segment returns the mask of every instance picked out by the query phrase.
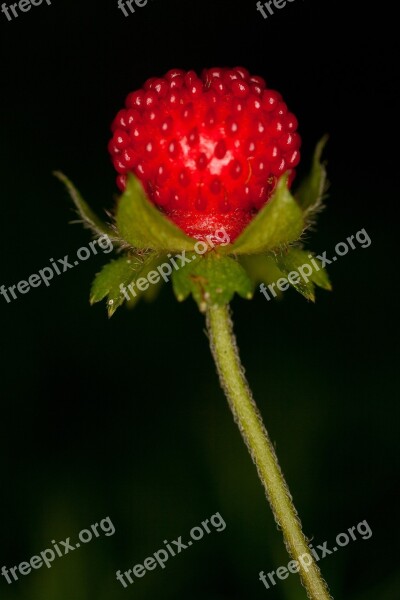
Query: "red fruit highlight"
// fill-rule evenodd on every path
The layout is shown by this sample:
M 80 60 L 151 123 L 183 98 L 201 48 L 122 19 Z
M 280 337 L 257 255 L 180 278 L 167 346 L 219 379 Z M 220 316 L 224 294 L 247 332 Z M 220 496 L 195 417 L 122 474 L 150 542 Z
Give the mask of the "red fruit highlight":
M 233 69 L 219 68 L 205 69 L 200 77 L 193 71 L 171 70 L 162 78 L 150 78 L 142 89 L 128 94 L 125 109 L 119 111 L 112 125 L 113 136 L 108 146 L 113 163 L 118 173 L 117 184 L 121 192 L 125 189 L 128 171 L 134 173 L 141 181 L 150 200 L 188 235 L 199 240 L 223 226 L 233 242 L 273 193 L 278 179 L 285 171 L 290 171 L 289 186 L 294 179 L 294 167 L 299 163 L 301 139 L 296 131 L 298 124 L 296 117 L 289 112 L 279 93 L 266 88 L 265 81 L 260 77 L 251 75 L 242 66 Z

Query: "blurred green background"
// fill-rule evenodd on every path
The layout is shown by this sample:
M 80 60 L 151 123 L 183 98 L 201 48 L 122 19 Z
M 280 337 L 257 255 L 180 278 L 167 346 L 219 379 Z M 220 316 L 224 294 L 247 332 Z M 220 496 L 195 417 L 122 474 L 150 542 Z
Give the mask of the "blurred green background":
M 112 209 L 116 187 L 106 148 L 110 122 L 128 92 L 170 68 L 243 64 L 280 91 L 299 119 L 303 145 L 302 175 L 306 170 L 315 141 L 327 131 L 332 135 L 327 152 L 331 184 L 329 201 L 307 246 L 320 253 L 365 227 L 373 243 L 368 249 L 356 249 L 330 267 L 333 293 L 319 291 L 315 306 L 289 290 L 280 301 L 268 302 L 258 293 L 252 301 L 234 300 L 233 309 L 237 335 L 247 376 L 276 448 L 306 532 L 316 544 L 332 546 L 336 535 L 366 519 L 374 534 L 370 539 L 355 541 L 320 563 L 335 598 L 392 600 L 400 596 L 400 583 L 396 559 L 398 528 L 398 422 L 396 257 L 393 209 L 397 143 L 392 131 L 397 110 L 390 14 L 367 13 L 361 1 L 348 6 L 297 0 L 265 22 L 251 1 L 195 2 L 155 0 L 125 19 L 114 1 L 77 3 L 56 0 L 8 22 L 0 15 L 3 56 L 1 164 L 2 219 L 0 284 L 9 286 L 89 243 L 90 233 L 68 222 L 75 218 L 65 191 L 50 173 L 57 167 L 67 173 L 97 210 Z M 103 536 L 10 585 L 0 577 L 1 600 L 104 600 L 164 598 L 304 600 L 306 596 L 295 575 L 267 591 L 258 579 L 259 571 L 274 571 L 289 560 L 250 459 L 219 387 L 204 331 L 205 323 L 192 300 L 178 306 L 168 285 L 154 304 L 140 304 L 133 312 L 121 308 L 109 322 L 104 305 L 88 306 L 91 279 L 109 257 L 97 256 L 9 304 L 0 296 L 2 357 L 0 441 L 2 485 L 0 566 L 12 567 L 51 546 L 51 540 L 76 539 L 78 532 L 109 515 L 117 531 L 112 537 Z M 163 539 L 175 539 L 219 511 L 227 524 L 225 532 L 214 532 L 125 590 L 115 579 L 115 570 L 126 571 L 163 546 Z M 371 31 L 385 31 L 385 42 L 371 41 Z

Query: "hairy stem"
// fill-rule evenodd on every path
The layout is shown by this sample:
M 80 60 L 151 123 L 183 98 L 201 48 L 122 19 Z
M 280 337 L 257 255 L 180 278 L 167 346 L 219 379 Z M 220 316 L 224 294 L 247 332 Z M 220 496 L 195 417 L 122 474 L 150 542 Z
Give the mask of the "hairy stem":
M 207 324 L 212 352 L 216 363 L 221 383 L 228 400 L 236 422 L 257 468 L 260 479 L 264 487 L 278 527 L 282 530 L 287 550 L 293 559 L 297 561 L 301 580 L 311 600 L 333 600 L 308 547 L 306 538 L 302 531 L 299 519 L 273 447 L 244 375 L 244 371 L 241 364 L 231 321 L 229 307 L 214 305 L 207 310 Z

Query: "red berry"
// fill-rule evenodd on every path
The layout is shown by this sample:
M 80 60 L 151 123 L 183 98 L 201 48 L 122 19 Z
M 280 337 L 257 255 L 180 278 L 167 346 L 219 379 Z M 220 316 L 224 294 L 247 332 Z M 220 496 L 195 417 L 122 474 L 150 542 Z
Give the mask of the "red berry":
M 270 112 L 277 108 L 281 98 L 281 95 L 277 92 L 273 90 L 264 90 L 262 94 L 262 106 L 265 111 Z
M 113 140 L 114 148 L 117 150 L 121 150 L 129 145 L 129 141 L 130 139 L 128 134 L 123 130 L 116 130 L 113 137 L 112 142 Z
M 266 87 L 264 79 L 252 75 L 242 66 L 233 69 L 219 68 L 204 69 L 200 77 L 193 71 L 171 70 L 162 78 L 149 78 L 142 89 L 129 94 L 126 100 L 126 108 L 119 111 L 112 124 L 113 136 L 109 143 L 108 148 L 118 174 L 117 183 L 120 190 L 125 190 L 128 172 L 133 172 L 141 181 L 149 199 L 190 236 L 201 239 L 223 226 L 233 241 L 272 195 L 278 178 L 286 171 L 290 172 L 289 187 L 295 175 L 294 169 L 300 160 L 300 137 L 296 132 L 298 124 L 295 116 L 289 112 L 279 93 Z

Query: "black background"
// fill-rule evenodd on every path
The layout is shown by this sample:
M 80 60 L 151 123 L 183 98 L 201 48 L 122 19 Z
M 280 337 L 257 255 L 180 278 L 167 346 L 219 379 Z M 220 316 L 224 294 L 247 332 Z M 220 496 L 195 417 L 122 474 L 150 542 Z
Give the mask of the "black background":
M 399 449 L 394 331 L 397 318 L 395 237 L 396 169 L 398 154 L 395 49 L 397 17 L 389 13 L 388 5 L 297 0 L 264 21 L 253 1 L 153 0 L 126 19 L 115 1 L 76 3 L 54 0 L 8 22 L 1 13 L 1 283 L 9 287 L 47 265 L 49 259 L 72 255 L 91 238 L 79 225 L 68 225 L 75 217 L 65 191 L 51 175 L 56 167 L 69 175 L 98 213 L 112 208 L 116 191 L 107 149 L 109 125 L 128 92 L 173 67 L 200 70 L 205 66 L 245 66 L 280 91 L 299 120 L 304 149 L 300 174 L 306 170 L 316 141 L 325 131 L 331 135 L 328 150 L 330 197 L 308 246 L 321 253 L 364 227 L 372 240 L 370 248 L 352 251 L 330 268 L 334 292 L 319 292 L 315 306 L 289 291 L 281 302 L 267 302 L 259 293 L 252 302 L 233 301 L 237 335 L 249 380 L 276 447 L 307 534 L 319 545 L 366 518 L 373 532 L 372 539 L 353 542 L 320 564 L 335 598 L 394 600 L 400 591 L 395 554 L 397 543 L 396 455 Z M 106 600 L 124 598 L 305 599 L 296 575 L 267 591 L 258 580 L 259 570 L 270 571 L 289 562 L 254 468 L 229 413 L 208 350 L 203 318 L 191 300 L 178 306 L 168 285 L 154 304 L 141 304 L 132 312 L 122 309 L 108 322 L 104 306 L 88 307 L 90 281 L 108 257 L 98 256 L 9 304 L 0 296 L 2 361 L 0 438 L 1 494 L 1 565 L 14 566 L 49 547 L 52 539 L 62 540 L 108 515 L 116 527 L 115 536 L 103 537 L 10 585 L 1 577 L 0 596 L 6 599 Z M 209 536 L 125 590 L 115 579 L 116 569 L 127 570 L 163 546 L 163 540 L 177 538 L 219 510 L 226 522 L 226 530 Z

